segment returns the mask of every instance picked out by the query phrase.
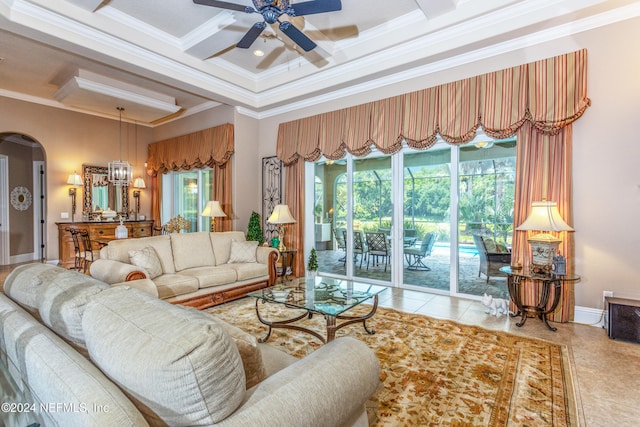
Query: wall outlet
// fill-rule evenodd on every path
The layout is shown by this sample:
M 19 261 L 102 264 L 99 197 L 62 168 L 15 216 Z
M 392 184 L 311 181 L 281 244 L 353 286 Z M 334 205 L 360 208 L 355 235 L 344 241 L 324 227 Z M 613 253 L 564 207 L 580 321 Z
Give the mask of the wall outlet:
M 613 297 L 613 291 L 603 291 L 603 302 L 604 302 L 606 297 Z
M 62 220 L 63 219 L 68 219 L 69 217 L 69 213 L 67 212 L 61 212 L 60 216 Z

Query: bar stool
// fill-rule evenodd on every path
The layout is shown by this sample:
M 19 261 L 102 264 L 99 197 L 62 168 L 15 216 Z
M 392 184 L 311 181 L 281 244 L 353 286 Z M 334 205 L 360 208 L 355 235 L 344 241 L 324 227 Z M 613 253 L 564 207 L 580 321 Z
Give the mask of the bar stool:
M 79 230 L 80 237 L 82 242 L 82 249 L 81 253 L 83 272 L 86 274 L 91 263 L 95 260 L 99 258 L 99 250 L 95 250 L 94 251 L 89 232 L 86 230 Z
M 74 246 L 74 266 L 68 269 L 80 271 L 83 267 L 83 258 L 81 254 L 80 241 L 78 235 L 81 230 L 77 228 L 68 227 L 64 230 L 70 233 Z

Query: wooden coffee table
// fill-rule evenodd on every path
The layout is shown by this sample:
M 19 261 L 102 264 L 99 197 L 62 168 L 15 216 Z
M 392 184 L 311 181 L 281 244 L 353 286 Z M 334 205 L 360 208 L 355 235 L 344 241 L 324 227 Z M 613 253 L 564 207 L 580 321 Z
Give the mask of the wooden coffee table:
M 366 321 L 375 314 L 378 304 L 378 295 L 386 290 L 386 287 L 339 279 L 317 276 L 318 277 L 300 279 L 296 285 L 279 285 L 254 292 L 247 295 L 256 299 L 256 313 L 259 321 L 270 328 L 264 338 L 258 340 L 265 343 L 269 338 L 273 329 L 280 328 L 296 330 L 308 333 L 325 343 L 333 340 L 337 330 L 354 323 L 362 323 L 366 332 L 373 335 L 375 330 L 367 328 Z M 260 306 L 266 303 L 280 304 L 288 308 L 304 310 L 304 313 L 285 320 L 269 321 L 260 314 Z M 326 338 L 317 332 L 294 323 L 306 318 L 310 318 L 316 313 L 322 315 L 326 320 Z M 344 315 L 347 311 L 369 299 L 373 300 L 372 307 L 369 312 L 361 316 L 354 316 Z

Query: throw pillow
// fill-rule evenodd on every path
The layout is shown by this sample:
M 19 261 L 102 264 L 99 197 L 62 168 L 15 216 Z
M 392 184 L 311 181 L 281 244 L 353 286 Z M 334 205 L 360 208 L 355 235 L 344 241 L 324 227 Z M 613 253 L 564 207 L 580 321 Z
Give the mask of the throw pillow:
M 496 244 L 496 245 L 498 252 L 503 253 L 508 253 L 510 252 L 509 249 L 505 243 L 501 242 L 500 242 Z
M 247 263 L 256 262 L 256 253 L 258 242 L 256 241 L 231 241 L 231 248 L 230 257 L 228 263 Z
M 149 279 L 154 279 L 162 274 L 162 266 L 155 250 L 153 247 L 148 246 L 138 250 L 129 250 L 129 255 L 130 263 L 146 270 L 149 274 Z
M 488 253 L 496 253 L 497 251 L 496 243 L 493 239 L 489 238 L 483 238 L 483 241 L 486 249 Z

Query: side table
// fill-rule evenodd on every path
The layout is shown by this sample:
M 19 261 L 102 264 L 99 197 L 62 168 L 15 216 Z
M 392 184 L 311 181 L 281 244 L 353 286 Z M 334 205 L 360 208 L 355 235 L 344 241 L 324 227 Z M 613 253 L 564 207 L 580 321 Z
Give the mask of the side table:
M 293 273 L 293 269 L 294 261 L 297 250 L 295 249 L 287 249 L 280 252 L 282 258 L 282 262 L 281 267 L 277 270 L 277 274 L 282 277 L 282 283 L 284 283 L 285 279 L 288 281 L 288 277 Z
M 521 268 L 517 269 L 506 266 L 500 268 L 500 271 L 508 275 L 508 289 L 510 297 L 516 306 L 517 311 L 511 314 L 512 317 L 521 316 L 520 321 L 515 324 L 519 327 L 523 326 L 528 316 L 529 315 L 538 317 L 550 330 L 555 332 L 557 328 L 551 326 L 548 322 L 548 315 L 556 310 L 561 297 L 562 283 L 570 281 L 576 281 L 581 278 L 576 275 L 554 275 L 556 274 L 545 275 L 530 273 L 525 269 Z M 527 280 L 540 282 L 542 286 L 537 304 L 535 305 L 524 305 L 522 301 L 522 289 Z M 551 306 L 547 308 L 552 288 L 554 291 Z

